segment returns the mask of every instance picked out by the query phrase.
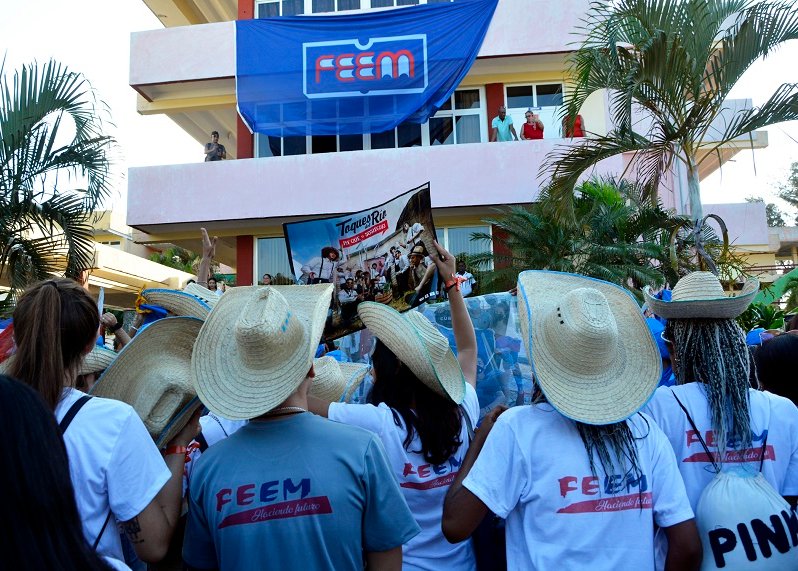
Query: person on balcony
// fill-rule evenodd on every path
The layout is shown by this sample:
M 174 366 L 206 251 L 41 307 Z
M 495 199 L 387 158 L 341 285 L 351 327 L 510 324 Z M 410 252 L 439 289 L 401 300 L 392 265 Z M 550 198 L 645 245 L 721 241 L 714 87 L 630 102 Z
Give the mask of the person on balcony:
M 212 131 L 211 136 L 213 140 L 205 145 L 205 162 L 223 160 L 227 158 L 226 154 L 226 150 L 224 146 L 218 142 L 219 140 L 219 133 L 216 131 Z
M 502 142 L 514 140 L 518 140 L 517 134 L 514 128 L 512 118 L 507 116 L 506 107 L 501 105 L 498 110 L 498 116 L 493 118 L 492 123 L 492 127 L 491 142 Z
M 526 121 L 522 127 L 520 135 L 521 140 L 532 140 L 543 139 L 544 125 L 539 116 L 530 109 L 525 114 Z
M 583 117 L 578 113 L 572 123 L 569 115 L 567 115 L 563 118 L 562 125 L 562 131 L 565 138 L 585 137 L 585 129 Z

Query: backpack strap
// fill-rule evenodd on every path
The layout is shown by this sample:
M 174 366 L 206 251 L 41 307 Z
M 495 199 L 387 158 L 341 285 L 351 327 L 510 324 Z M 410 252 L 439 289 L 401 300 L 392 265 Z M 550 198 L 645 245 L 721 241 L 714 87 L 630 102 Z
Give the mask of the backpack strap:
M 670 389 L 674 397 L 686 416 L 690 425 L 695 432 L 697 437 L 705 451 L 710 462 L 717 473 L 721 471 L 712 453 L 709 449 L 695 423 L 688 411 L 672 389 Z
M 765 458 L 766 452 L 767 441 L 769 433 L 767 432 L 766 432 L 762 447 L 760 458 L 759 469 L 760 474 L 762 471 Z
M 201 431 L 195 438 L 195 441 L 198 443 L 200 452 L 204 452 L 209 446 L 206 439 Z
M 92 550 L 96 552 L 97 548 L 104 533 L 110 521 L 112 514 L 110 508 L 108 514 L 99 533 L 92 546 Z
M 82 407 L 93 397 L 86 394 L 73 403 L 59 424 L 62 435 L 64 434 L 74 418 Z

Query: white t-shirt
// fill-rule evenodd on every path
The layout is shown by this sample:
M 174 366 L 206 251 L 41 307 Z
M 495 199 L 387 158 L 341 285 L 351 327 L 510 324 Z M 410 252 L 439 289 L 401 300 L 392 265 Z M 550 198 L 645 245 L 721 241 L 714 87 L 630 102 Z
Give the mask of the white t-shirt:
M 409 507 L 421 529 L 420 533 L 403 546 L 403 570 L 423 570 L 438 571 L 442 569 L 459 571 L 476 569 L 471 541 L 451 545 L 442 534 L 441 525 L 443 502 L 446 492 L 458 473 L 468 447 L 468 432 L 464 420 L 460 436 L 462 444 L 455 454 L 444 464 L 434 466 L 429 464 L 420 453 L 406 450 L 403 445 L 407 432 L 400 416 L 401 427 L 396 425 L 391 409 L 384 402 L 378 406 L 363 404 L 331 403 L 327 417 L 336 421 L 361 427 L 374 432 L 383 443 L 391 466 Z M 462 405 L 475 427 L 479 408 L 476 391 L 467 383 Z M 420 450 L 422 445 L 416 433 L 409 450 Z
M 625 474 L 606 474 L 596 460 L 597 477 L 592 476 L 587 454 L 574 422 L 561 415 L 548 404 L 515 407 L 503 413 L 493 428 L 475 464 L 463 484 L 498 515 L 506 519 L 507 569 L 544 570 L 563 568 L 597 571 L 624 569 L 642 571 L 655 569 L 654 526 L 669 527 L 694 517 L 673 454 L 664 433 L 650 419 L 635 415 L 628 422 L 635 437 L 642 476 L 638 479 Z
M 420 239 L 420 234 L 424 229 L 423 225 L 417 222 L 411 226 L 407 232 L 406 237 L 406 243 L 408 248 L 412 248 Z
M 768 439 L 762 473 L 766 480 L 783 496 L 798 496 L 798 408 L 788 399 L 766 392 L 749 389 L 751 415 L 752 447 L 746 451 L 727 449 L 725 465 L 744 466 L 754 473 L 758 470 L 763 441 L 766 434 Z M 678 386 L 658 388 L 644 410 L 651 415 L 666 434 L 675 452 L 680 471 L 683 477 L 691 505 L 695 509 L 700 495 L 715 475 L 706 457 L 706 453 L 690 425 L 686 416 L 673 395 L 674 392 L 687 409 L 706 444 L 714 454 L 717 450 L 711 425 L 709 408 L 702 383 L 693 382 Z
M 110 509 L 114 515 L 105 530 L 97 549 L 98 554 L 124 561 L 120 537 L 114 519 L 120 522 L 129 521 L 141 513 L 171 477 L 171 473 L 141 420 L 132 407 L 119 401 L 96 397 L 92 397 L 75 416 L 64 435 L 70 466 L 70 473 L 86 540 L 92 546 L 102 528 Z M 56 419 L 59 423 L 70 408 L 84 393 L 72 388 L 67 388 L 55 410 Z
M 460 283 L 460 290 L 463 297 L 466 297 L 472 293 L 475 282 L 474 276 L 469 272 L 459 273 L 458 271 L 457 275 L 465 280 Z

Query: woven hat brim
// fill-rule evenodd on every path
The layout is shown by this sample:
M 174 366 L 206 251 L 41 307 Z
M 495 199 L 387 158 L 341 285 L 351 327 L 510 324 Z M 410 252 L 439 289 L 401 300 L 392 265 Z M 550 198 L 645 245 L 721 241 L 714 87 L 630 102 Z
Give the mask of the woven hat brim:
M 344 377 L 347 381 L 347 386 L 342 397 L 342 402 L 350 402 L 353 395 L 362 383 L 367 375 L 370 369 L 369 365 L 354 363 L 340 363 L 341 370 Z
M 321 357 L 314 360 L 313 364 L 316 375 L 310 389 L 310 394 L 322 400 L 333 402 L 338 402 L 346 389 L 346 381 L 339 363 L 331 357 Z
M 170 393 L 178 403 L 174 408 L 179 411 L 196 395 L 190 383 L 190 363 L 195 341 L 199 333 L 202 323 L 200 319 L 182 316 L 164 318 L 152 323 L 140 332 L 122 349 L 91 390 L 92 395 L 123 401 L 134 407 L 150 433 L 155 438 L 162 433 L 174 416 L 174 412 L 163 416 L 147 418 L 147 411 L 137 409 L 137 400 L 144 394 L 160 398 Z
M 651 288 L 647 285 L 643 290 L 646 302 L 655 314 L 666 319 L 733 319 L 742 314 L 752 302 L 759 290 L 759 282 L 754 279 L 745 282 L 742 290 L 739 295 L 705 300 L 665 301 L 658 299 L 651 294 Z
M 661 377 L 661 358 L 638 305 L 630 293 L 618 286 L 600 280 L 573 274 L 548 271 L 524 271 L 518 277 L 518 310 L 522 336 L 537 381 L 550 404 L 566 417 L 586 424 L 603 425 L 619 422 L 639 411 L 651 397 Z M 550 330 L 546 330 L 545 318 L 551 308 L 555 308 L 566 293 L 577 288 L 593 288 L 600 291 L 607 299 L 616 322 L 619 334 L 619 351 L 611 365 L 603 370 L 576 374 L 559 363 L 551 347 Z M 583 355 L 588 363 L 592 356 Z
M 198 297 L 184 291 L 164 289 L 149 289 L 143 291 L 142 295 L 146 300 L 148 304 L 162 307 L 175 316 L 185 316 L 197 318 L 202 320 L 206 319 L 211 309 L 210 305 Z
M 218 301 L 220 296 L 211 290 L 195 283 L 189 283 L 182 291 L 188 294 L 194 295 L 213 308 Z
M 222 296 L 204 323 L 197 340 L 191 366 L 191 378 L 200 400 L 215 414 L 231 420 L 246 420 L 262 415 L 282 403 L 298 388 L 309 372 L 325 323 L 333 289 L 332 283 L 302 286 L 251 286 L 233 288 Z M 270 287 L 284 296 L 291 311 L 301 322 L 305 331 L 304 338 L 289 358 L 266 369 L 251 370 L 246 367 L 239 354 L 233 328 L 252 296 L 258 295 L 258 289 Z
M 374 302 L 364 302 L 358 305 L 358 313 L 365 325 L 379 339 L 428 387 L 435 392 L 451 400 L 457 404 L 461 403 L 465 395 L 465 379 L 456 357 L 449 347 L 442 362 L 435 366 L 423 339 L 415 327 L 405 316 L 389 306 Z M 436 329 L 436 333 L 445 339 Z
M 162 433 L 155 438 L 156 445 L 159 449 L 164 447 L 184 428 L 191 418 L 194 413 L 203 406 L 199 398 L 195 397 L 186 404 L 181 411 L 177 413 L 164 429 Z
M 105 348 L 97 346 L 92 349 L 84 358 L 78 371 L 78 375 L 83 375 L 100 372 L 108 368 L 115 359 L 118 353 Z

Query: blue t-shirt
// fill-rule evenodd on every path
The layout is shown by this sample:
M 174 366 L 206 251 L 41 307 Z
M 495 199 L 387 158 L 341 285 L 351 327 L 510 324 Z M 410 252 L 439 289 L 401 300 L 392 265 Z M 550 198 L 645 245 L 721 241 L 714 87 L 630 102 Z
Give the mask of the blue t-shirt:
M 201 569 L 240 570 L 282 569 L 323 570 L 363 570 L 363 551 L 385 551 L 404 544 L 418 533 L 419 529 L 392 474 L 380 442 L 373 434 L 362 429 L 337 423 L 306 413 L 269 421 L 251 422 L 226 439 L 209 448 L 200 458 L 192 475 L 188 520 L 183 548 L 183 558 L 190 566 Z

